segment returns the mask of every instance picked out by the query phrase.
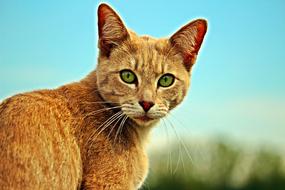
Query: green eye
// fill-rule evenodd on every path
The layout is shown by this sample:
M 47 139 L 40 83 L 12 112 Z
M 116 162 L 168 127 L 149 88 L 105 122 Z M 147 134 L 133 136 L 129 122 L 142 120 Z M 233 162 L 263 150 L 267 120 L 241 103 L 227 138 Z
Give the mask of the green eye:
M 162 76 L 161 76 L 158 82 L 158 85 L 162 87 L 167 87 L 171 86 L 174 82 L 174 76 L 171 74 L 166 74 Z
M 130 70 L 123 70 L 120 72 L 120 76 L 123 81 L 129 84 L 135 83 L 136 81 L 136 75 Z

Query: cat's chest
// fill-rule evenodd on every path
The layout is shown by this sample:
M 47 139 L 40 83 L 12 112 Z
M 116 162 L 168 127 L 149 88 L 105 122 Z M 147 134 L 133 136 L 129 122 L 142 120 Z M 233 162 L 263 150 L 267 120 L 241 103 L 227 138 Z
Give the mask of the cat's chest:
M 130 173 L 133 173 L 133 184 L 136 190 L 137 189 L 143 184 L 143 183 L 148 173 L 148 158 L 144 150 L 140 150 L 137 152 L 136 150 L 132 155 L 130 159 L 129 157 L 129 163 L 132 163 L 132 167 L 129 169 L 131 170 Z
M 148 171 L 148 158 L 144 150 L 140 147 L 133 147 L 124 151 L 123 151 L 117 155 L 115 153 L 114 157 L 121 161 L 120 167 L 119 170 L 123 171 L 121 172 L 126 172 L 127 176 L 126 177 L 130 183 L 130 189 L 139 189 L 143 183 L 147 175 Z
M 119 186 L 114 187 L 115 189 L 134 190 L 139 189 L 146 177 L 148 172 L 148 159 L 146 154 L 143 148 L 135 144 L 131 146 L 127 145 L 121 145 L 114 148 L 114 145 L 105 140 L 106 141 L 99 141 L 94 143 L 92 148 L 93 150 L 89 152 L 88 158 L 84 165 L 85 171 L 89 171 L 83 175 L 92 176 L 94 183 L 101 180 L 111 186 L 117 185 Z

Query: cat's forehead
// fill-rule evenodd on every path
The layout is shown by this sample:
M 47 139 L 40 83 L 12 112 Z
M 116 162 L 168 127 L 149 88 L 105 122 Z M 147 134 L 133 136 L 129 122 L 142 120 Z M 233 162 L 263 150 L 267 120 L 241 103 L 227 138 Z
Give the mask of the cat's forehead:
M 140 36 L 142 37 L 137 37 L 129 42 L 131 47 L 131 56 L 128 58 L 132 68 L 143 73 L 153 73 L 157 72 L 158 73 L 162 72 L 163 67 L 162 69 L 163 64 L 162 63 L 166 56 L 165 57 L 165 52 L 167 48 L 167 44 L 166 41 L 154 39 L 149 36 Z
M 145 78 L 153 78 L 167 72 L 174 73 L 178 73 L 178 69 L 184 69 L 181 63 L 182 61 L 181 57 L 175 50 L 171 45 L 168 39 L 162 39 L 164 38 L 157 39 L 147 35 L 139 36 L 133 32 L 130 32 L 130 38 L 123 43 L 114 50 L 112 54 L 111 58 L 116 64 L 114 69 L 130 69 L 135 71 L 140 74 Z
M 168 39 L 158 39 L 148 35 L 142 35 L 140 36 L 133 32 L 130 32 L 130 42 L 129 40 L 130 45 L 134 46 L 134 50 L 137 51 L 147 51 L 151 53 L 152 52 L 157 52 L 161 54 L 166 54 L 167 52 L 171 47 L 170 43 L 169 43 Z
M 152 79 L 157 77 L 164 73 L 170 72 L 171 73 L 176 73 L 176 70 L 180 68 L 183 65 L 177 64 L 181 62 L 181 57 L 176 55 L 176 54 L 169 44 L 168 39 L 156 39 L 149 36 L 141 36 L 131 40 L 129 45 L 131 46 L 130 51 L 126 57 L 125 62 L 131 69 L 141 74 L 143 78 Z

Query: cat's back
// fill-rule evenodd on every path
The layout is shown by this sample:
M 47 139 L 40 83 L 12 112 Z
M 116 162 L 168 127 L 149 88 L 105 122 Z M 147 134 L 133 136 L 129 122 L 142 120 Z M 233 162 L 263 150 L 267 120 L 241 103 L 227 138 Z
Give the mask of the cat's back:
M 16 95 L 3 101 L 0 105 L 0 163 L 0 185 L 2 189 L 76 189 L 79 183 L 81 174 L 81 167 L 80 152 L 78 146 L 72 133 L 72 123 L 73 118 L 65 99 L 57 90 L 46 90 Z

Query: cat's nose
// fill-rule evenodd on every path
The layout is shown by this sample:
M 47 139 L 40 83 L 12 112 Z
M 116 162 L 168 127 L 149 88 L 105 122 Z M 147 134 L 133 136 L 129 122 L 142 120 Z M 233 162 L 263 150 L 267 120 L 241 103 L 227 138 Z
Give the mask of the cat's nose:
M 153 102 L 145 101 L 139 101 L 140 106 L 141 105 L 145 112 L 149 111 L 150 109 L 154 104 Z

